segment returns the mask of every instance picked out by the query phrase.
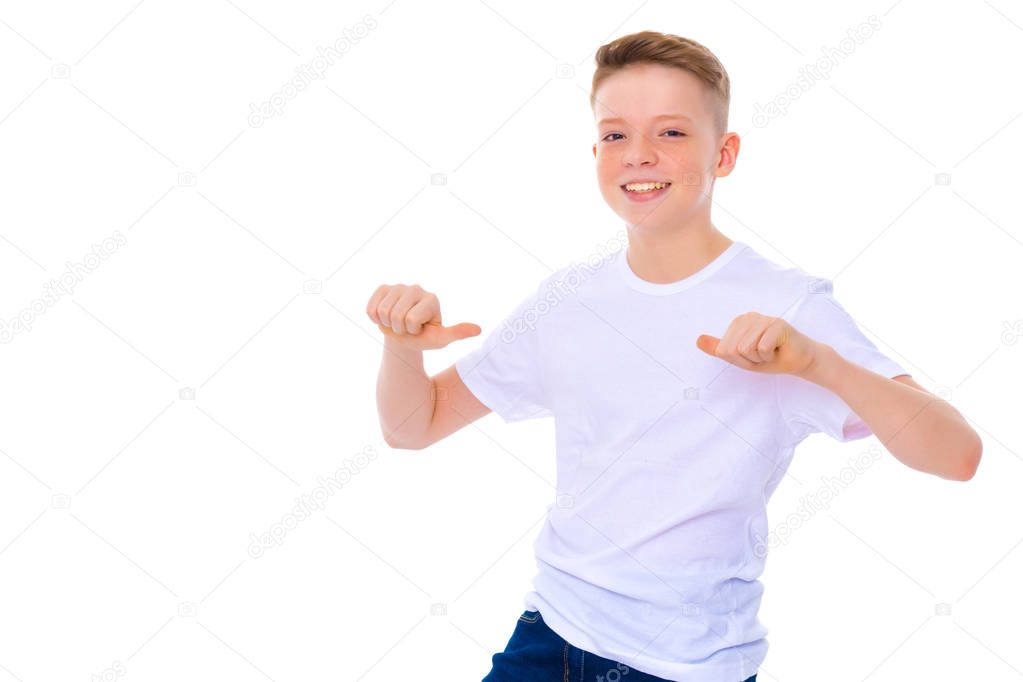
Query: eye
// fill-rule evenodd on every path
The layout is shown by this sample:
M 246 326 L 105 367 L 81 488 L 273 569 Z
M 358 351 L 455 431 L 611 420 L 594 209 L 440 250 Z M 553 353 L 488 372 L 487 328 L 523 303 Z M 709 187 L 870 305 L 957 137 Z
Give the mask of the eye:
M 672 129 L 664 132 L 665 134 L 672 133 L 676 133 L 676 135 L 672 135 L 672 137 L 683 137 L 687 135 L 683 132 L 676 129 Z M 612 132 L 614 133 L 609 133 L 602 138 L 602 141 L 617 141 L 612 139 L 611 140 L 607 139 L 613 136 L 625 137 L 619 133 Z

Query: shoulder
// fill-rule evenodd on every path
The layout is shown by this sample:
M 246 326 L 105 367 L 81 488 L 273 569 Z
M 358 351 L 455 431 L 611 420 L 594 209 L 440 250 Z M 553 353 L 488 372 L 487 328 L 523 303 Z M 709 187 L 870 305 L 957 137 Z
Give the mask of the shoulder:
M 621 256 L 621 250 L 595 252 L 586 256 L 576 257 L 555 267 L 555 269 L 539 283 L 537 293 L 540 298 L 562 298 L 567 295 L 579 293 L 582 289 L 591 287 L 595 283 L 611 275 L 614 269 L 615 260 Z
M 767 256 L 748 245 L 736 258 L 735 267 L 728 268 L 726 285 L 748 293 L 764 311 L 787 319 L 813 295 L 831 296 L 834 284 L 829 279 L 809 272 L 794 264 L 785 264 Z

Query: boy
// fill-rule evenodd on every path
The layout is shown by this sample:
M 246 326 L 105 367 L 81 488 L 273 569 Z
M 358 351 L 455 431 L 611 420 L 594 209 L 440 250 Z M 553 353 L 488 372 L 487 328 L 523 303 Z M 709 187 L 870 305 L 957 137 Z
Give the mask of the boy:
M 416 286 L 381 286 L 371 297 L 366 312 L 386 336 L 378 389 L 381 424 L 390 446 L 423 449 L 493 410 L 507 422 L 553 415 L 556 424 L 557 498 L 534 545 L 538 571 L 506 651 L 494 655 L 488 682 L 515 680 L 668 680 L 731 682 L 754 680 L 769 647 L 757 615 L 761 597 L 767 503 L 801 441 L 818 430 L 843 443 L 875 434 L 893 456 L 912 468 L 952 480 L 970 480 L 980 460 L 982 441 L 953 407 L 918 385 L 901 366 L 878 351 L 832 295 L 831 281 L 778 265 L 715 229 L 710 216 L 713 181 L 732 172 L 740 139 L 727 131 L 729 79 L 722 65 L 706 47 L 686 38 L 647 31 L 620 38 L 598 49 L 591 99 L 599 135 L 593 149 L 601 195 L 628 227 L 628 246 L 581 268 L 568 265 L 544 280 L 477 349 L 431 379 L 423 372 L 422 351 L 481 333 L 476 324 L 442 325 L 437 297 Z

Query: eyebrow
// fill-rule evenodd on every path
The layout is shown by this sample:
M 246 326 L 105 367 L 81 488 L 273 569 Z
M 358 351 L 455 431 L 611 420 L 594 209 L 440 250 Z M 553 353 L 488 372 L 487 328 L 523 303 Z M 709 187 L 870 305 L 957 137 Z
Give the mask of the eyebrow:
M 663 114 L 655 117 L 653 120 L 672 119 L 682 119 L 688 121 L 693 121 L 689 117 L 679 114 Z M 619 123 L 624 122 L 622 118 L 614 117 L 612 118 L 605 118 L 598 121 L 598 125 L 602 125 L 606 123 Z

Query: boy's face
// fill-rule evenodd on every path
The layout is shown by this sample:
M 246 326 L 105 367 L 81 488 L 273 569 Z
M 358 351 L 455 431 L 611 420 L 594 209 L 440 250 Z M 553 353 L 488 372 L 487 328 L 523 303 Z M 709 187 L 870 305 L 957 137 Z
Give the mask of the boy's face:
M 594 109 L 598 135 L 594 149 L 599 187 L 606 202 L 631 227 L 640 227 L 645 231 L 658 231 L 686 224 L 704 213 L 709 221 L 711 194 L 715 177 L 729 175 L 738 152 L 738 136 L 733 133 L 719 133 L 716 129 L 710 95 L 696 76 L 684 70 L 655 64 L 631 65 L 606 79 L 598 88 Z M 644 193 L 628 191 L 622 186 L 638 180 L 670 182 L 665 189 Z

